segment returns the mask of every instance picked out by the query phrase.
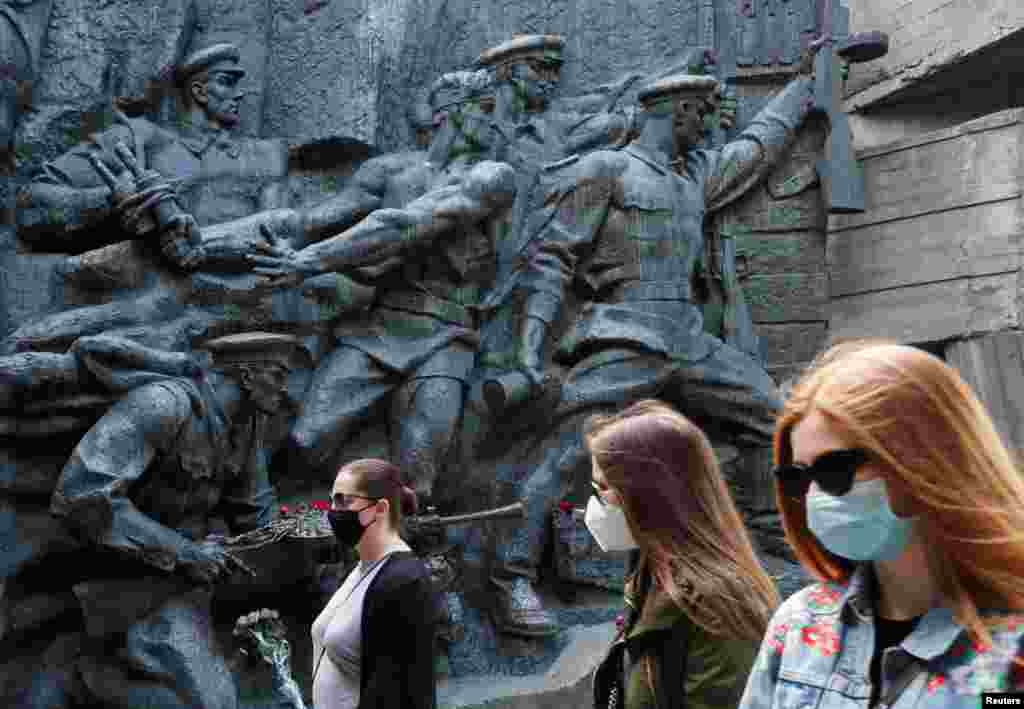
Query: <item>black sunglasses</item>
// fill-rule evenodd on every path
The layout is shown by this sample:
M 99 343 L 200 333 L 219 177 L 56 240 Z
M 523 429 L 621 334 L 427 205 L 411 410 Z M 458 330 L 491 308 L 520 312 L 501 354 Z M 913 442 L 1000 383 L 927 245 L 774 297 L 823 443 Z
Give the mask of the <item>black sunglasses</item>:
M 779 465 L 772 471 L 780 483 L 785 496 L 799 498 L 806 494 L 812 481 L 816 483 L 821 490 L 833 496 L 843 496 L 851 489 L 857 468 L 867 462 L 869 458 L 867 451 L 860 449 L 838 449 L 821 454 L 809 465 L 794 463 Z
M 375 498 L 353 494 L 337 493 L 332 496 L 332 498 L 335 505 L 338 509 L 347 509 L 349 505 L 357 499 L 370 500 L 377 500 L 381 498 Z

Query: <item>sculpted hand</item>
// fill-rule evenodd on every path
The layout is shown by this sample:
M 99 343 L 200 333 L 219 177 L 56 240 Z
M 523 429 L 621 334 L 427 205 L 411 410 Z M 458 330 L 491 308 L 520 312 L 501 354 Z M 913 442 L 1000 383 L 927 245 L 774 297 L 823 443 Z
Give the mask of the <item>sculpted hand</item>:
M 199 266 L 206 254 L 201 245 L 202 240 L 198 224 L 191 215 L 183 213 L 174 217 L 170 225 L 166 226 L 161 236 L 161 249 L 165 257 L 185 270 L 190 271 L 194 270 Z
M 810 43 L 806 48 L 802 50 L 800 60 L 797 69 L 797 74 L 805 76 L 813 76 L 817 52 L 831 39 L 827 34 Z
M 209 538 L 201 542 L 193 544 L 186 557 L 181 560 L 181 565 L 186 574 L 193 580 L 201 584 L 212 584 L 222 579 L 235 570 L 240 570 L 252 576 L 256 575 L 249 567 L 225 550 L 223 544 L 215 539 Z
M 117 176 L 113 173 L 107 163 L 100 159 L 99 155 L 94 152 L 89 152 L 86 156 L 94 168 L 112 192 L 112 199 L 118 199 L 137 192 L 137 184 L 134 174 L 118 155 L 111 156 L 117 160 L 110 160 L 114 165 L 120 168 Z M 109 154 L 105 154 L 109 158 Z
M 263 285 L 274 287 L 294 287 L 310 276 L 316 275 L 321 272 L 318 260 L 311 258 L 300 251 L 296 251 L 283 239 L 276 237 L 267 225 L 260 225 L 260 231 L 267 240 L 267 246 L 257 245 L 262 254 L 248 255 L 245 260 L 253 267 L 253 272 L 259 274 L 264 280 Z
M 143 236 L 153 231 L 157 224 L 150 214 L 156 205 L 174 196 L 174 189 L 170 182 L 163 181 L 156 172 L 145 176 L 135 156 L 123 143 L 117 142 L 112 156 L 122 168 L 116 176 L 110 170 L 106 163 L 99 159 L 98 155 L 90 152 L 87 156 L 93 166 L 111 190 L 111 200 L 125 230 L 138 236 Z M 140 184 L 146 185 L 140 189 Z

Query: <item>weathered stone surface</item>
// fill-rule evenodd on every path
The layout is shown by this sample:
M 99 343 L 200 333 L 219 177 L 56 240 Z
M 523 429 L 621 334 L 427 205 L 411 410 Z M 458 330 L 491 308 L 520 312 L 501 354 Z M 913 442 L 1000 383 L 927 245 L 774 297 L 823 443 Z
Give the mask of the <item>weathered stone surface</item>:
M 763 275 L 795 272 L 810 273 L 825 271 L 825 240 L 823 231 L 766 232 L 741 232 L 736 237 L 737 269 L 741 278 L 747 275 Z
M 11 602 L 9 609 L 9 629 L 12 634 L 17 634 L 32 630 L 67 613 L 73 613 L 79 610 L 78 602 L 73 593 L 69 591 L 55 593 L 39 593 Z
M 1020 240 L 1024 227 L 1022 222 L 1019 195 L 1004 199 L 922 215 L 913 219 L 891 221 L 830 233 L 828 240 L 828 259 L 832 297 L 946 280 L 968 276 L 981 276 L 1016 271 L 1020 266 Z
M 51 494 L 56 484 L 67 457 L 60 454 L 52 455 L 20 455 L 10 449 L 0 449 L 0 492 L 11 495 L 32 495 L 45 496 Z
M 753 321 L 757 323 L 784 322 L 797 320 L 814 321 L 825 319 L 828 305 L 828 285 L 827 276 L 822 274 L 786 273 L 774 275 L 752 275 L 743 284 L 744 293 L 749 304 Z
M 945 360 L 956 367 L 989 411 L 1009 446 L 1015 449 L 1024 451 L 1024 399 L 1020 396 L 1024 389 L 1024 333 L 1009 331 L 950 343 L 945 350 Z
M 47 505 L 15 499 L 5 495 L 0 495 L 0 579 L 13 576 L 26 566 L 39 561 L 49 554 L 75 550 L 81 546 L 77 538 L 70 533 L 61 520 L 52 516 Z
M 829 335 L 832 340 L 866 336 L 891 337 L 906 343 L 936 341 L 977 333 L 991 332 L 1019 326 L 1020 318 L 1017 272 L 976 278 L 965 278 L 832 299 L 829 308 Z
M 7 706 L 29 709 L 52 709 L 56 707 L 74 706 L 85 699 L 80 681 L 76 677 L 75 663 L 83 645 L 83 634 L 76 632 L 62 634 L 47 645 L 39 647 L 21 647 L 22 654 L 0 665 L 0 702 Z
M 911 83 L 923 80 L 1018 31 L 1024 23 L 1024 9 L 1018 4 L 995 0 L 981 0 L 977 2 L 944 2 L 940 0 L 911 0 L 894 5 L 886 0 L 865 0 L 850 4 L 850 32 L 880 30 L 887 32 L 893 38 L 888 55 L 878 60 L 853 66 L 847 86 L 847 106 L 865 106 L 889 96 Z
M 210 625 L 208 590 L 197 589 L 186 594 L 170 598 L 155 612 L 129 630 L 125 639 L 124 654 L 134 666 L 132 672 L 112 657 L 91 652 L 83 656 L 80 662 L 81 673 L 90 694 L 105 706 L 133 707 L 150 705 L 178 709 L 191 709 L 196 706 L 205 706 L 214 709 L 234 709 L 237 705 L 237 691 Z M 173 675 L 167 676 L 168 668 L 173 668 Z
M 1011 198 L 1021 195 L 1019 174 L 1022 109 L 1010 109 L 947 129 L 905 139 L 864 152 L 859 156 L 863 163 L 867 194 L 865 213 L 835 215 L 830 224 L 830 232 L 840 232 L 846 229 Z
M 827 336 L 827 321 L 811 323 L 781 323 L 777 324 L 759 323 L 755 326 L 756 335 L 765 343 L 769 367 L 790 366 L 811 360 L 821 348 Z

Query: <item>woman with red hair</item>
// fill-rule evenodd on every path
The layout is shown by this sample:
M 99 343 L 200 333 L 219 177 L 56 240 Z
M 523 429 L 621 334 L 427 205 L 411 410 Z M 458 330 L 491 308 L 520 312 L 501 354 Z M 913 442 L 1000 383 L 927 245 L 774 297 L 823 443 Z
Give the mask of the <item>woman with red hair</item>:
M 1024 633 L 1024 479 L 981 403 L 952 367 L 922 350 L 885 341 L 840 344 L 825 352 L 795 386 L 778 421 L 774 439 L 776 491 L 787 539 L 805 568 L 822 581 L 790 597 L 774 615 L 741 703 L 743 709 L 819 707 L 978 707 L 980 693 L 1024 690 L 1019 647 Z

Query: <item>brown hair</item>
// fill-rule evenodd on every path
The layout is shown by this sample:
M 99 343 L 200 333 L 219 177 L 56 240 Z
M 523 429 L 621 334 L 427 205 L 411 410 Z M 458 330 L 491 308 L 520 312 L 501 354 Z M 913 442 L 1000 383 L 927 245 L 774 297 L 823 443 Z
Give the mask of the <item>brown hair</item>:
M 780 601 L 775 585 L 761 566 L 743 522 L 720 471 L 713 449 L 703 432 L 688 419 L 662 402 L 646 399 L 613 416 L 593 416 L 587 422 L 584 435 L 588 449 L 611 487 L 619 493 L 632 534 L 649 558 L 654 578 L 695 623 L 712 634 L 761 641 L 771 616 Z
M 928 564 L 959 623 L 965 626 L 975 641 L 992 642 L 979 609 L 987 606 L 1007 610 L 1024 610 L 1024 480 L 985 408 L 954 368 L 925 351 L 886 340 L 860 340 L 835 345 L 820 355 L 793 388 L 778 420 L 774 437 L 775 460 L 780 463 L 792 462 L 791 431 L 801 421 L 816 410 L 852 445 L 870 451 L 887 483 L 911 499 L 920 510 L 917 528 L 925 547 Z M 820 579 L 845 583 L 855 564 L 826 550 L 808 529 L 804 500 L 785 497 L 776 480 L 776 494 L 788 542 L 806 568 Z
M 338 471 L 348 473 L 352 478 L 358 492 L 374 499 L 386 499 L 390 502 L 389 523 L 397 530 L 400 526 L 402 515 L 412 515 L 417 512 L 418 506 L 415 492 L 403 483 L 400 469 L 396 465 L 384 460 L 371 458 L 356 460 L 345 465 Z

